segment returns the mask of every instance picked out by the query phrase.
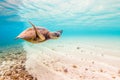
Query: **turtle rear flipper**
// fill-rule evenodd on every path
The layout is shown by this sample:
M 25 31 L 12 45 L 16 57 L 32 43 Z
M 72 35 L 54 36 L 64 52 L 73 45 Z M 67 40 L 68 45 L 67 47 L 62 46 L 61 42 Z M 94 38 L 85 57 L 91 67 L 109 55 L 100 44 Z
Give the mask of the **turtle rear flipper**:
M 33 39 L 31 37 L 27 36 L 18 36 L 14 39 L 22 39 L 26 40 Z

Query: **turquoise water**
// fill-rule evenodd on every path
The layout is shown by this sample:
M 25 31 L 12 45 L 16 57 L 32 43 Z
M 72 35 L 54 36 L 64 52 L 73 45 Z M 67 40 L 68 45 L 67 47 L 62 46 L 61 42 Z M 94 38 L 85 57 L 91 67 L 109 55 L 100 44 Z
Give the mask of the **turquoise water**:
M 88 40 L 92 38 L 93 37 L 97 39 L 98 37 L 101 38 L 108 38 L 108 40 L 112 40 L 113 41 L 117 39 L 118 43 L 120 39 L 120 0 L 0 0 L 0 46 L 4 46 L 16 44 L 23 42 L 23 40 L 14 40 L 17 35 L 21 32 L 27 28 L 31 26 L 28 22 L 29 20 L 37 26 L 42 26 L 47 28 L 51 31 L 55 31 L 61 29 L 64 31 L 62 37 L 86 37 L 89 39 Z

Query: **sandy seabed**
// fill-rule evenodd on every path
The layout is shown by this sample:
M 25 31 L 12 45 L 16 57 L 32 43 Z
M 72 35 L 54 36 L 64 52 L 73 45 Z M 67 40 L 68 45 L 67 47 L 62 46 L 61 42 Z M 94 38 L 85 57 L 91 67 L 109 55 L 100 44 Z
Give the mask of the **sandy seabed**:
M 0 48 L 0 80 L 38 80 L 34 78 L 33 79 L 32 75 L 29 74 L 25 67 L 26 55 L 26 53 L 23 49 L 21 45 L 12 45 L 14 46 L 3 47 L 5 48 Z
M 107 44 L 102 45 L 90 43 L 86 43 L 82 42 L 79 40 L 73 40 L 67 39 L 69 40 L 59 40 L 57 44 L 55 41 L 49 41 L 44 44 L 33 45 L 29 44 L 24 44 L 24 49 L 25 49 L 27 53 L 26 68 L 30 74 L 37 78 L 39 80 L 120 80 L 120 51 L 119 49 L 120 47 L 112 46 L 110 48 L 110 45 L 105 46 L 103 46 Z
M 8 54 L 4 55 L 1 55 L 0 62 L 0 80 L 120 80 L 120 52 L 119 47 L 111 47 L 108 45 L 109 47 L 93 44 L 81 42 L 79 40 L 71 41 L 73 40 L 68 40 L 62 41 L 64 40 L 59 40 L 57 44 L 56 41 L 52 40 L 54 41 L 49 41 L 45 43 L 39 44 L 37 44 L 23 43 L 23 49 L 16 49 L 8 50 L 8 52 L 3 52 Z

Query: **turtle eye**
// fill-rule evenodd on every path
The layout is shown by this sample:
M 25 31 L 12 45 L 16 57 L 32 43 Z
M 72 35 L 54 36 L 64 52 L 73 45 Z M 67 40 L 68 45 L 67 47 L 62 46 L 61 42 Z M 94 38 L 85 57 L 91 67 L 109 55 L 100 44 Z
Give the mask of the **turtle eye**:
M 55 33 L 55 36 L 57 37 L 61 36 L 57 33 Z
M 55 35 L 58 35 L 56 32 Z

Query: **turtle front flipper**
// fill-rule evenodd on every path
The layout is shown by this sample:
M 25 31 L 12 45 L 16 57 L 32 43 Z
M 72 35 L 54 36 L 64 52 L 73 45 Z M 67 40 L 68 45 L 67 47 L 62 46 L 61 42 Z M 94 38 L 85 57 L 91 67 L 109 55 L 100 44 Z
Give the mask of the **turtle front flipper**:
M 45 39 L 44 35 L 43 35 L 37 31 L 37 37 L 39 37 L 39 41 L 44 41 Z
M 35 31 L 36 36 L 35 39 L 39 40 L 40 41 L 44 41 L 45 39 L 44 35 L 37 31 L 37 29 L 34 24 L 29 21 L 30 25 L 31 24 Z M 39 38 L 40 39 L 38 39 L 38 38 Z

